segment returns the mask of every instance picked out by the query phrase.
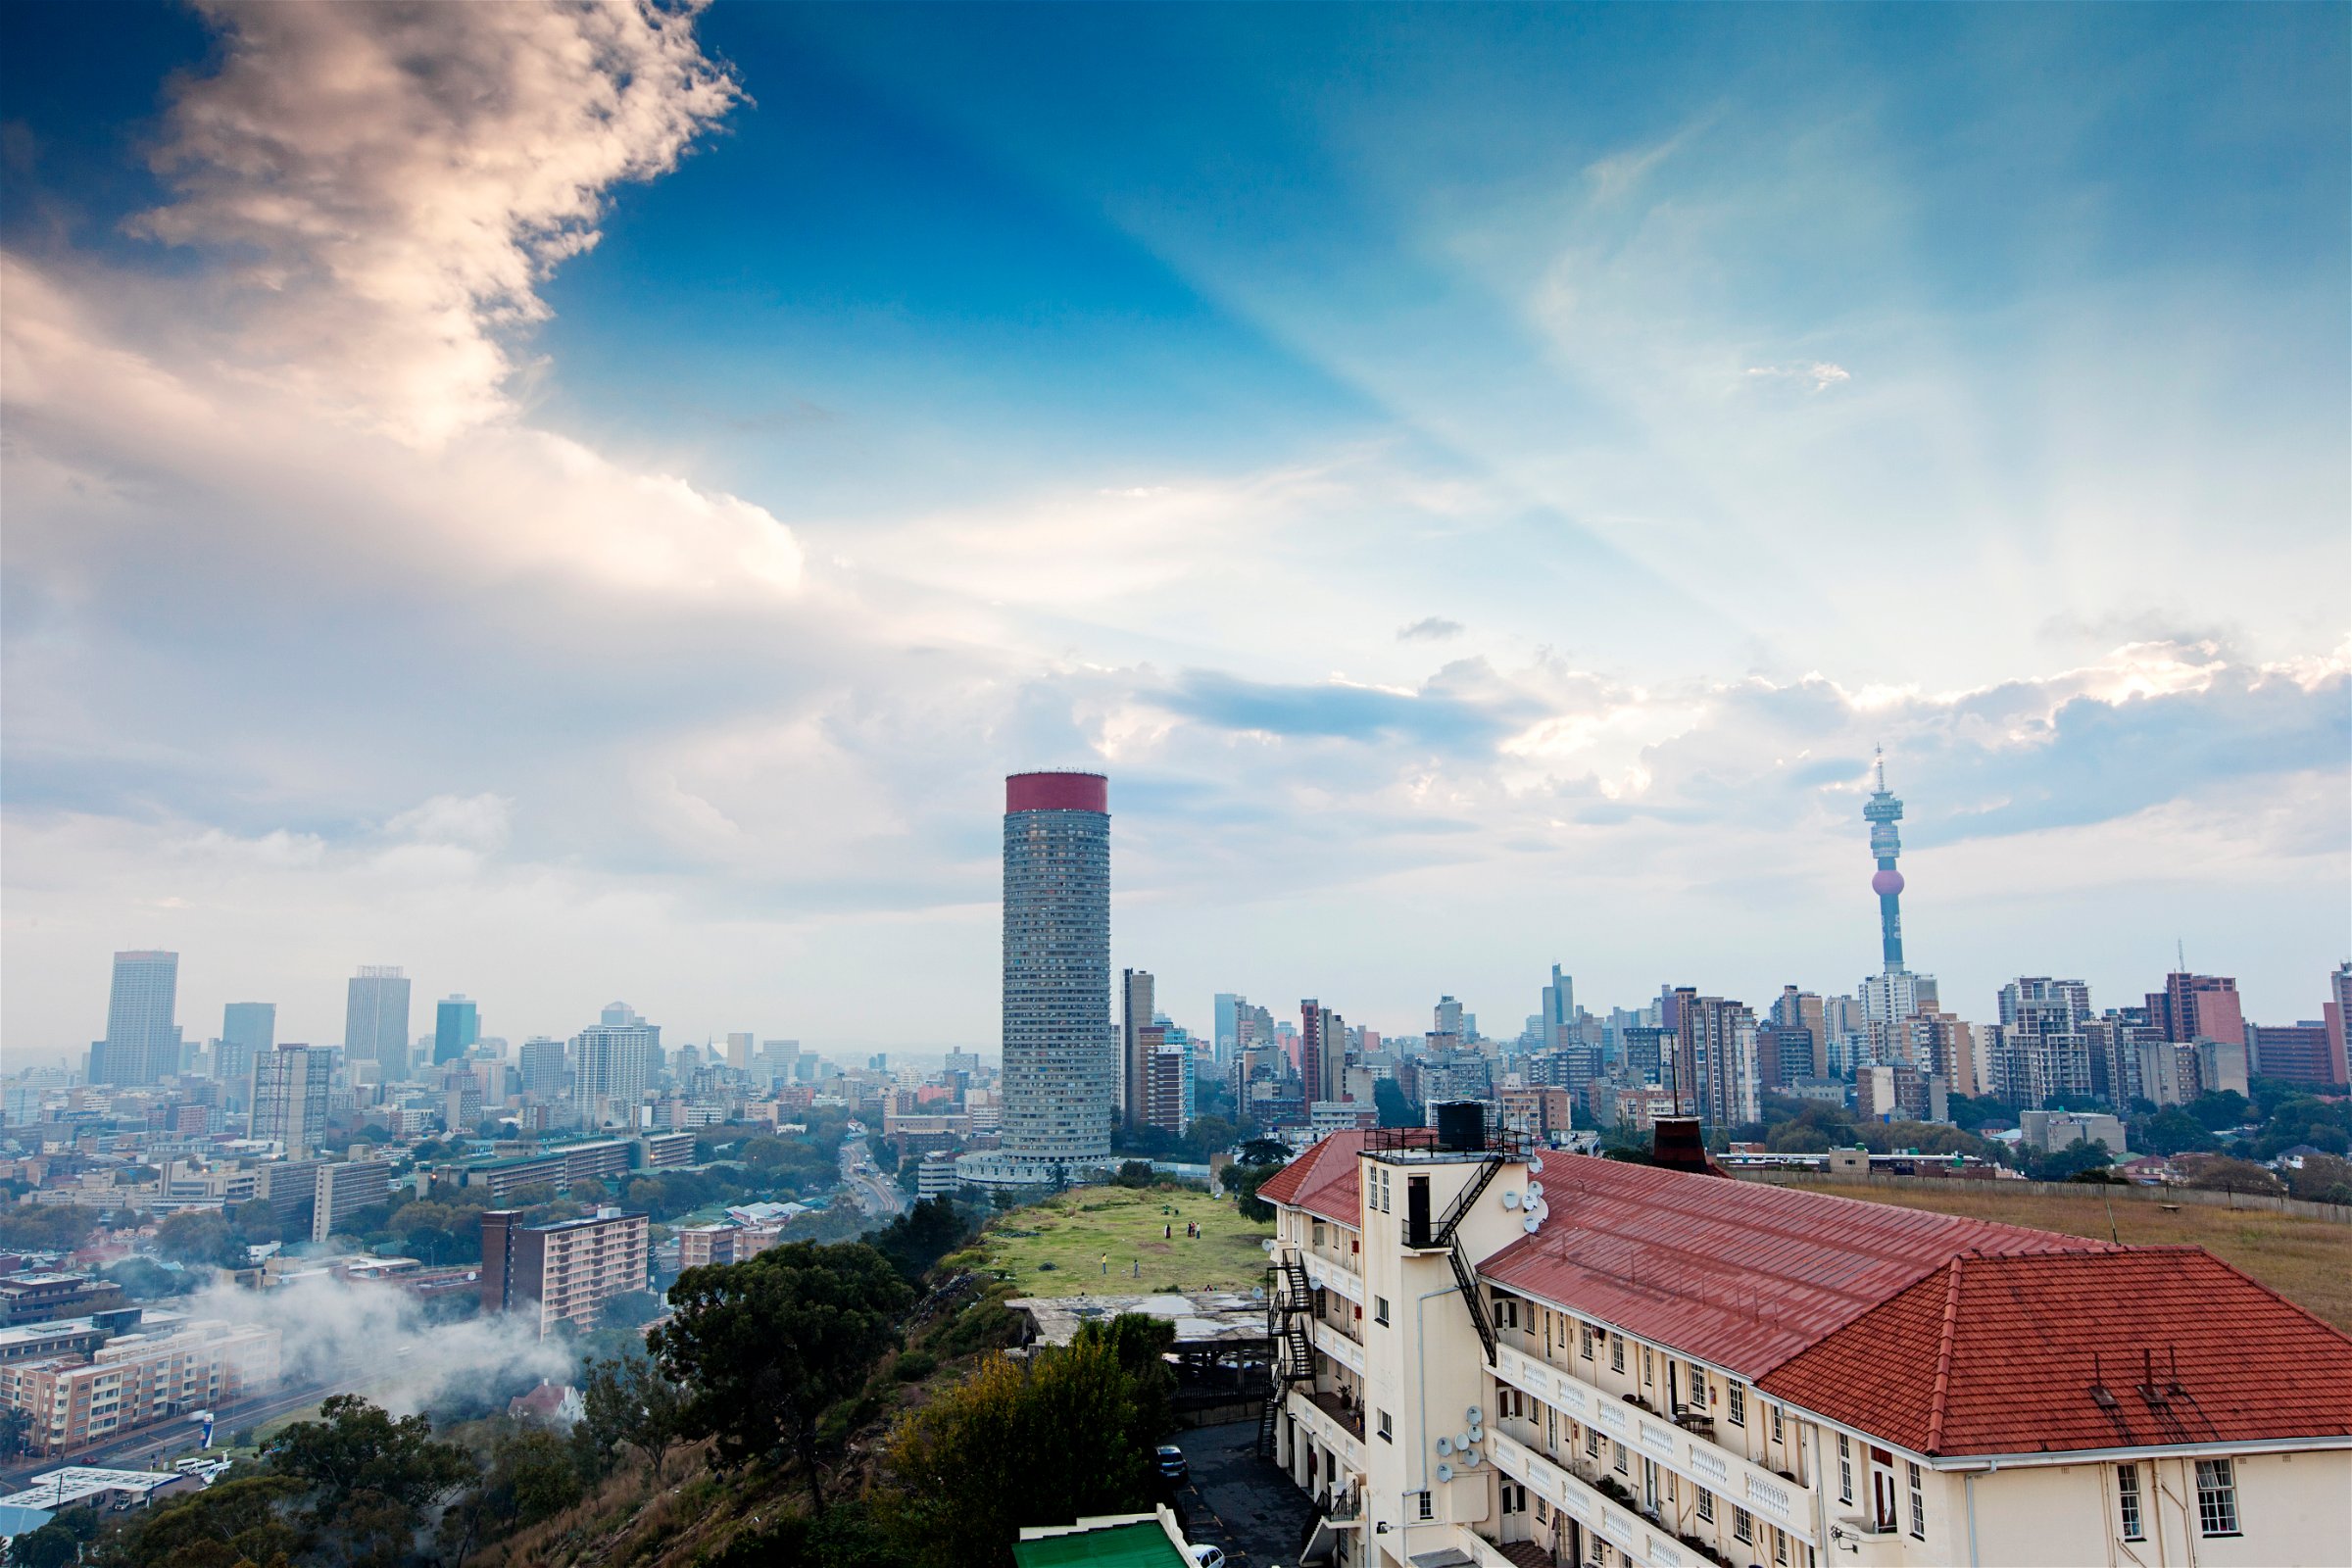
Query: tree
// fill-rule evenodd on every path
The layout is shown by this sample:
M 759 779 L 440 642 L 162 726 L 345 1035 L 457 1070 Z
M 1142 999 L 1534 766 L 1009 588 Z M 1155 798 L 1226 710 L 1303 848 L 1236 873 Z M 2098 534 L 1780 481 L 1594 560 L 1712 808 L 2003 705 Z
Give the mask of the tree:
M 11 1407 L 0 1411 L 0 1456 L 12 1457 L 25 1450 L 31 1428 L 31 1417 L 24 1409 Z
M 688 1269 L 669 1293 L 675 1315 L 648 1340 L 662 1369 L 689 1390 L 680 1427 L 688 1436 L 715 1438 L 721 1462 L 736 1466 L 790 1450 L 807 1471 L 812 1504 L 821 1512 L 824 1504 L 816 1452 L 816 1423 L 827 1407 L 857 1392 L 897 1338 L 897 1321 L 912 1304 L 913 1293 L 884 1254 L 863 1244 L 790 1243 L 739 1264 Z
M 589 1481 L 599 1480 L 612 1471 L 617 1449 L 635 1448 L 658 1474 L 664 1454 L 680 1435 L 685 1391 L 661 1373 L 660 1367 L 641 1353 L 591 1362 L 582 1381 L 583 1415 L 570 1432 L 569 1444 L 575 1466 Z
M 881 1494 L 880 1504 L 908 1560 L 938 1568 L 1007 1564 L 1021 1525 L 1071 1521 L 1082 1515 L 1138 1511 L 1151 1506 L 1152 1457 L 1157 1432 L 1145 1408 L 1149 1398 L 1124 1361 L 1144 1341 L 1108 1328 L 1022 1362 L 992 1354 L 974 1377 L 900 1422 L 885 1457 L 902 1488 Z
M 2300 1168 L 2290 1168 L 2283 1173 L 2290 1195 L 2298 1199 L 2341 1204 L 2352 1204 L 2352 1161 L 2330 1154 L 2306 1154 Z
M 53 1520 L 32 1531 L 17 1537 L 11 1542 L 8 1560 L 12 1568 L 64 1568 L 76 1562 L 80 1555 L 81 1543 L 69 1528 Z
M 2241 1159 L 2219 1157 L 2200 1162 L 2187 1184 L 2190 1188 L 2247 1194 L 2278 1195 L 2282 1191 L 2282 1185 L 2277 1176 L 2260 1166 Z
M 2207 1129 L 2178 1106 L 2166 1106 L 2151 1116 L 2136 1119 L 2130 1125 L 2131 1143 L 2148 1152 L 2163 1156 L 2215 1148 L 2216 1142 Z
M 228 1219 L 241 1238 L 250 1245 L 258 1245 L 285 1239 L 273 1206 L 268 1199 L 256 1198 L 238 1205 L 228 1213 Z
M 320 1420 L 295 1423 L 281 1431 L 267 1456 L 272 1472 L 304 1483 L 310 1499 L 309 1522 L 355 1562 L 392 1564 L 403 1558 L 425 1512 L 477 1473 L 472 1458 L 456 1446 L 432 1440 L 430 1423 L 422 1414 L 396 1418 L 357 1395 L 336 1395 L 323 1401 Z
M 897 1217 L 870 1238 L 868 1243 L 892 1262 L 908 1284 L 917 1286 L 939 1258 L 968 1242 L 977 1232 L 976 1218 L 960 1209 L 952 1199 L 944 1195 L 914 1203 L 906 1214 Z
M 2065 1149 L 2054 1151 L 2034 1164 L 2030 1173 L 2035 1180 L 2054 1182 L 2071 1181 L 2087 1172 L 2103 1170 L 2112 1163 L 2112 1154 L 2101 1145 L 2079 1138 Z
M 131 1568 L 234 1568 L 238 1565 L 266 1563 L 281 1553 L 290 1558 L 304 1547 L 301 1533 L 285 1517 L 288 1506 L 304 1494 L 302 1483 L 289 1477 L 261 1475 L 226 1478 L 206 1490 L 182 1495 L 142 1518 L 113 1542 L 105 1559 Z
M 1221 1178 L 1226 1190 L 1235 1197 L 1237 1208 L 1244 1217 L 1255 1222 L 1270 1222 L 1274 1216 L 1273 1207 L 1258 1197 L 1258 1189 L 1279 1170 L 1280 1166 L 1237 1163 L 1224 1166 Z
M 2233 1090 L 2201 1093 L 2183 1108 L 2189 1116 L 2209 1131 L 2216 1132 L 2243 1125 L 2253 1119 L 2253 1106 L 2246 1097 Z
M 187 1209 L 166 1216 L 157 1229 L 157 1249 L 164 1257 L 187 1265 L 208 1264 L 230 1268 L 245 1268 L 250 1262 L 245 1243 L 232 1229 L 226 1217 L 218 1211 Z

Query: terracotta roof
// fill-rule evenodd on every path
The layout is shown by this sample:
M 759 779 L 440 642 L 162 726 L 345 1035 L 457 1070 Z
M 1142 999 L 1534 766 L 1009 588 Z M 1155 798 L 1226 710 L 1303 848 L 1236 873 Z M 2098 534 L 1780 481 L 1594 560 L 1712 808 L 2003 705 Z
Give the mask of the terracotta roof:
M 1344 1225 L 1360 1228 L 1360 1181 L 1356 1159 L 1367 1138 L 1361 1129 L 1334 1132 L 1315 1144 L 1258 1189 L 1261 1200 L 1298 1206 Z
M 1926 1455 L 1990 1454 L 2352 1435 L 2352 1341 L 2199 1249 L 2156 1247 L 2035 1255 L 1960 1255 L 1759 1379 L 1759 1389 Z
M 1965 1251 L 2002 1253 L 2113 1250 L 2083 1239 L 1833 1196 L 1584 1156 L 1547 1154 L 1541 1179 L 1550 1214 L 1539 1234 L 1521 1237 L 1478 1265 L 1479 1273 L 1499 1285 L 1546 1299 L 1743 1376 L 1759 1377 Z

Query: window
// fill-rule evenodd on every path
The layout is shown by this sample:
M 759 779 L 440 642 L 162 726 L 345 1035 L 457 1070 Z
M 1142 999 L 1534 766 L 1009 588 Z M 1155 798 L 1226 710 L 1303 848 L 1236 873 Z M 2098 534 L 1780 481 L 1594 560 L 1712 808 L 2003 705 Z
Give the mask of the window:
M 1742 1543 L 1750 1543 L 1753 1537 L 1753 1525 L 1752 1516 L 1744 1508 L 1735 1505 L 1733 1509 L 1733 1530 L 1736 1539 Z
M 1550 1516 L 1549 1504 L 1546 1499 L 1539 1495 L 1535 1504 L 1535 1511 L 1539 1525 L 1548 1525 Z
M 1926 1516 L 1923 1472 L 1918 1464 L 1906 1461 L 1909 1503 L 1910 1534 L 1916 1539 L 1924 1540 L 1926 1536 Z
M 1389 1302 L 1385 1297 L 1375 1296 L 1374 1321 L 1379 1324 L 1386 1325 L 1390 1322 Z
M 1698 1488 L 1695 1496 L 1695 1515 L 1701 1522 L 1712 1522 L 1715 1517 L 1715 1503 L 1714 1494 L 1708 1489 Z
M 1648 1347 L 1644 1346 L 1642 1350 L 1642 1380 L 1645 1384 L 1653 1381 L 1653 1363 L 1652 1352 Z
M 1585 1435 L 1588 1454 L 1596 1460 L 1601 1452 L 1602 1437 L 1598 1429 L 1587 1428 Z
M 1610 1339 L 1611 1364 L 1613 1371 L 1623 1373 L 1626 1369 L 1626 1348 L 1623 1336 L 1611 1334 Z
M 1785 1442 L 1784 1429 L 1784 1411 L 1779 1405 L 1768 1405 L 1770 1432 L 1770 1441 L 1776 1445 Z
M 1850 1503 L 1854 1500 L 1851 1442 L 1847 1435 L 1840 1433 L 1838 1440 L 1838 1449 L 1839 1495 L 1841 1501 Z
M 1745 1414 L 1745 1387 L 1738 1382 L 1728 1382 L 1727 1387 L 1727 1413 L 1730 1423 L 1737 1426 L 1744 1426 Z
M 1382 1410 L 1377 1412 L 1376 1430 L 1379 1437 L 1384 1441 L 1393 1443 L 1392 1428 L 1392 1419 L 1389 1412 Z
M 2238 1511 L 2231 1459 L 2196 1460 L 2196 1474 L 2200 1533 L 2208 1538 L 2239 1535 Z
M 1613 1470 L 1621 1474 L 1630 1474 L 1629 1453 L 1623 1443 L 1611 1441 Z
M 2139 1476 L 2136 1463 L 2125 1463 L 2118 1466 L 2117 1482 L 2123 1540 L 2135 1542 L 2145 1540 Z
M 1321 1221 L 1315 1221 L 1312 1226 L 1312 1245 L 1319 1248 L 1325 1244 L 1325 1226 Z
M 1580 1351 L 1582 1359 L 1594 1360 L 1594 1331 L 1590 1324 L 1580 1324 Z
M 1417 1494 L 1418 1500 L 1417 1507 L 1418 1517 L 1424 1521 L 1430 1520 L 1434 1517 L 1433 1494 L 1426 1490 Z
M 1772 1529 L 1773 1543 L 1773 1554 L 1775 1562 L 1783 1568 L 1787 1568 L 1788 1561 L 1788 1537 L 1785 1532 L 1776 1527 Z

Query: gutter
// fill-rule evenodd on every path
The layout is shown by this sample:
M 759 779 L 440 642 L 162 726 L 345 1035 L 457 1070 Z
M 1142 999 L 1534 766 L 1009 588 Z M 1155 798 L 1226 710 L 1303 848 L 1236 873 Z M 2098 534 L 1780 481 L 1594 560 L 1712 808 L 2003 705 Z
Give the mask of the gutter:
M 2040 1452 L 1925 1458 L 1924 1463 L 1938 1471 L 1987 1473 L 2009 1467 L 2048 1467 L 2118 1460 L 2154 1460 L 2200 1455 L 2227 1455 L 2249 1456 L 2275 1452 L 2297 1452 L 2352 1449 L 2352 1433 L 2272 1440 L 2252 1439 L 2186 1444 L 2155 1444 L 2133 1446 L 2074 1449 Z

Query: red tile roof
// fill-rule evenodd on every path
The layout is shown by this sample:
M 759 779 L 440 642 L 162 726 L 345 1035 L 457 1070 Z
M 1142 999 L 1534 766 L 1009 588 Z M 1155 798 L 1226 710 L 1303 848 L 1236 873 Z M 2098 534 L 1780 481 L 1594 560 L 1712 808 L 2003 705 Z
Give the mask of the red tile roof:
M 1996 1454 L 2346 1435 L 2352 1403 L 2352 1341 L 2199 1249 L 2161 1247 L 2033 1255 L 1960 1255 L 1758 1379 L 1760 1390 L 1926 1455 Z
M 2002 1253 L 2110 1250 L 2105 1243 L 1820 1194 L 1584 1156 L 1548 1155 L 1541 1177 L 1549 1213 L 1540 1233 L 1520 1238 L 1478 1265 L 1478 1272 L 1498 1285 L 1553 1302 L 1743 1376 L 1757 1377 L 1891 1298 L 1962 1251 Z
M 1367 1138 L 1362 1130 L 1346 1130 L 1327 1135 L 1259 1188 L 1259 1197 L 1266 1201 L 1294 1205 L 1345 1225 L 1360 1228 L 1360 1182 L 1357 1157 Z

